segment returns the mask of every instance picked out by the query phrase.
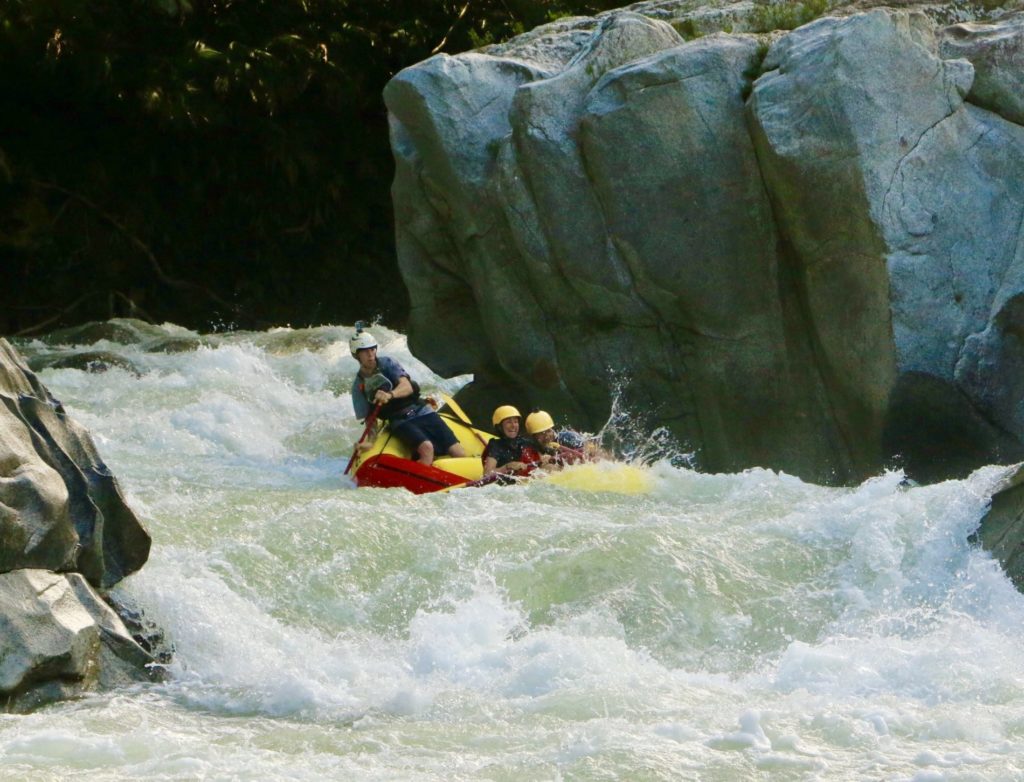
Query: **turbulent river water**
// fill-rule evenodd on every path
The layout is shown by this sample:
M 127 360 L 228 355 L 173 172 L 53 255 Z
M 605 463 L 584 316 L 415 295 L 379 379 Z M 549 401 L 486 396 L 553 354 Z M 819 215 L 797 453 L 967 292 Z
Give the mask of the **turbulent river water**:
M 699 474 L 668 458 L 648 461 L 640 493 L 616 492 L 616 464 L 607 465 L 608 479 L 586 489 L 544 481 L 418 496 L 399 490 L 355 489 L 341 474 L 360 430 L 347 392 L 356 368 L 346 349 L 350 326 L 209 336 L 197 351 L 150 352 L 146 343 L 63 347 L 18 343 L 29 357 L 103 348 L 132 361 L 140 372 L 46 369 L 40 378 L 88 430 L 154 540 L 149 563 L 115 590 L 164 628 L 176 651 L 167 680 L 55 705 L 29 715 L 0 715 L 0 779 L 25 780 L 1008 780 L 1024 778 L 1024 602 L 989 556 L 968 543 L 1004 470 L 985 467 L 966 480 L 910 487 L 899 473 L 881 475 L 855 488 L 824 488 L 761 468 L 730 475 Z M 452 393 L 469 378 L 440 379 L 410 354 L 403 335 L 379 327 L 382 353 L 401 360 L 428 391 Z

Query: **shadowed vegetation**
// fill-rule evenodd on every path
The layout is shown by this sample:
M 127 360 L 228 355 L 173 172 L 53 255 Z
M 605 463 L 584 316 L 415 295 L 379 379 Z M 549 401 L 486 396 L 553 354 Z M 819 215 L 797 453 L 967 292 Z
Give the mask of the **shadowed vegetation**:
M 32 332 L 114 315 L 128 315 L 200 328 L 343 322 L 380 313 L 399 326 L 409 303 L 394 258 L 389 190 L 392 168 L 381 89 L 394 73 L 437 52 L 453 53 L 505 38 L 566 13 L 592 14 L 616 3 L 569 0 L 85 0 L 0 0 L 0 270 L 0 333 Z

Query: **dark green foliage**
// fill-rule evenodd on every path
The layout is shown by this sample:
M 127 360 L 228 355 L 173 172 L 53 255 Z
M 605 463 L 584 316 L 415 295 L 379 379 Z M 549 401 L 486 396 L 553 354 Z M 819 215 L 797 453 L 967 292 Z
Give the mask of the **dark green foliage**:
M 394 258 L 390 188 L 392 166 L 381 90 L 394 73 L 441 50 L 451 53 L 509 36 L 566 13 L 593 13 L 614 3 L 553 0 L 4 0 L 0 4 L 0 334 L 127 314 L 196 327 L 343 322 L 379 314 L 399 326 L 409 303 Z

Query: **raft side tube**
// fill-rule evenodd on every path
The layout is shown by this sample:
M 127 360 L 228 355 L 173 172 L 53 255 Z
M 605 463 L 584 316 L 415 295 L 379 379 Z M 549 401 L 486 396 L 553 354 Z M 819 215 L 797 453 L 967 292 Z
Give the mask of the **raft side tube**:
M 381 425 L 371 448 L 357 455 L 352 472 L 357 486 L 371 486 L 383 488 L 405 488 L 416 493 L 424 493 L 462 484 L 479 479 L 483 471 L 482 455 L 487 441 L 493 439 L 494 435 L 477 429 L 446 413 L 440 413 L 441 418 L 463 446 L 467 455 L 463 457 L 437 456 L 432 466 L 426 467 L 413 460 L 411 449 L 391 434 L 386 424 Z

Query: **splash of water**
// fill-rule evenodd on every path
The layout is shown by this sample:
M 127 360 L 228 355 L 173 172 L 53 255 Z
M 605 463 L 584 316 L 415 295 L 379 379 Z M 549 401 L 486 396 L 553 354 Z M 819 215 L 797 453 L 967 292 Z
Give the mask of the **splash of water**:
M 1004 469 L 987 467 L 967 479 L 918 488 L 893 471 L 851 488 L 822 487 L 764 469 L 729 475 L 703 475 L 677 463 L 684 451 L 660 434 L 642 431 L 617 394 L 601 442 L 631 456 L 648 483 L 636 494 L 592 491 L 547 481 L 418 497 L 399 490 L 353 489 L 339 477 L 359 429 L 347 393 L 356 368 L 347 351 L 348 327 L 195 336 L 169 327 L 133 342 L 66 347 L 32 343 L 37 356 L 97 348 L 120 354 L 140 371 L 44 369 L 42 379 L 89 430 L 155 539 L 151 561 L 117 589 L 165 628 L 176 649 L 169 682 L 105 694 L 24 717 L 0 716 L 1 777 L 24 779 L 492 779 L 1012 779 L 1024 776 L 1024 666 L 1017 651 L 1024 640 L 1024 601 L 993 560 L 968 542 Z M 468 378 L 438 378 L 409 353 L 404 336 L 377 325 L 374 336 L 430 389 L 455 392 Z M 168 337 L 199 342 L 184 353 L 157 348 Z
M 608 374 L 612 391 L 609 416 L 594 438 L 606 452 L 630 464 L 647 465 L 664 460 L 678 467 L 692 468 L 694 464 L 694 452 L 685 450 L 667 427 L 657 427 L 652 430 L 643 423 L 644 417 L 628 407 L 626 401 L 630 379 L 622 373 L 609 368 Z

